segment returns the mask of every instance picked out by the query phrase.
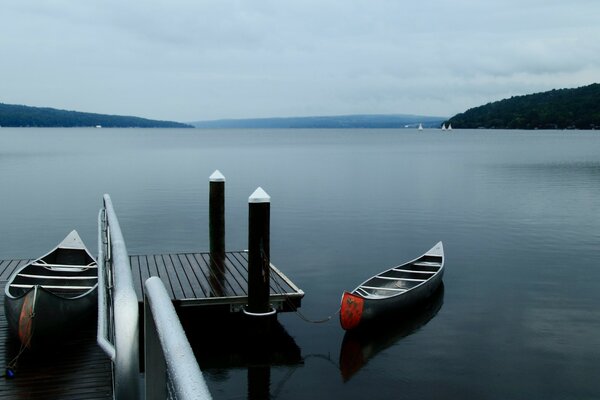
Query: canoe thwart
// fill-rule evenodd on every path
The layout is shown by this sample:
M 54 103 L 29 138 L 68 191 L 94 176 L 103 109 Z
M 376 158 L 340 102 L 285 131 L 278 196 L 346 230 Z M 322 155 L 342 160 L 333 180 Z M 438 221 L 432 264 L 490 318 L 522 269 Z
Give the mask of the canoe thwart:
M 16 276 L 20 277 L 36 279 L 44 279 L 67 280 L 93 280 L 98 279 L 97 276 L 71 276 L 49 275 L 44 275 L 30 274 L 20 273 Z
M 59 271 L 64 270 L 84 270 L 90 268 L 97 268 L 96 262 L 85 265 L 74 265 L 62 264 L 58 264 L 46 263 L 41 260 L 36 262 L 31 263 L 31 265 L 45 267 L 45 268 Z
M 46 289 L 50 289 L 71 290 L 87 290 L 92 289 L 95 287 L 93 286 L 72 286 L 52 285 L 38 285 L 39 286 Z M 25 288 L 27 289 L 33 287 L 37 285 L 26 284 L 10 284 L 10 287 L 19 288 Z

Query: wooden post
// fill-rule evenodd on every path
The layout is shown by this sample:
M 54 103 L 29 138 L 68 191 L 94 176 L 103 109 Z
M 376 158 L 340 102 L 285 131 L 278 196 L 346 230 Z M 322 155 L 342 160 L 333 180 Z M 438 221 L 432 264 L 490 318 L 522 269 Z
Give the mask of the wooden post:
M 248 250 L 248 305 L 244 311 L 247 315 L 254 316 L 266 316 L 274 314 L 269 302 L 270 286 L 270 197 L 260 186 L 249 198 L 249 227 Z
M 271 368 L 268 362 L 263 364 L 253 365 L 249 365 L 247 373 L 247 388 L 248 400 L 267 400 L 271 398 L 270 394 Z
M 225 178 L 219 170 L 215 170 L 213 174 L 209 177 L 209 229 L 210 251 L 210 274 L 209 281 L 211 288 L 211 295 L 219 297 L 224 295 L 223 285 L 224 281 L 225 257 Z

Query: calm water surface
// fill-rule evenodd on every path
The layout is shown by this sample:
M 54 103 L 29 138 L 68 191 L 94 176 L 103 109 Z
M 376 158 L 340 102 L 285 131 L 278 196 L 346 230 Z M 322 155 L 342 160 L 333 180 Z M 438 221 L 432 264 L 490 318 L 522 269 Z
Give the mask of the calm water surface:
M 336 319 L 323 325 L 308 324 L 292 313 L 278 316 L 300 355 L 264 364 L 240 361 L 233 356 L 217 361 L 200 358 L 209 386 L 216 399 L 237 399 L 267 397 L 285 399 L 330 398 L 461 399 L 591 399 L 600 397 L 600 133 L 592 131 L 475 131 L 343 130 L 262 130 L 4 129 L 0 131 L 0 181 L 1 195 L 0 254 L 1 259 L 36 257 L 52 247 L 75 227 L 92 250 L 96 247 L 96 220 L 103 192 L 111 194 L 131 254 L 199 250 L 208 250 L 208 176 L 217 168 L 226 176 L 227 246 L 232 250 L 247 248 L 247 199 L 258 185 L 272 196 L 271 235 L 271 260 L 306 292 L 301 312 L 310 318 L 321 318 L 337 311 L 341 293 L 381 270 L 414 258 L 442 239 L 448 259 L 443 291 L 425 310 L 366 338 L 345 337 Z M 242 331 L 231 336 L 231 349 L 246 340 Z

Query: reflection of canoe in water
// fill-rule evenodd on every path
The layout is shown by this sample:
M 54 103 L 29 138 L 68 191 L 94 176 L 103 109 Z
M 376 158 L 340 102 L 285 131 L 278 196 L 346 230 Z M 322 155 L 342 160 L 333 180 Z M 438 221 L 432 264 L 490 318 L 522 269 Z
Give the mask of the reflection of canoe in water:
M 76 231 L 72 231 L 58 246 L 47 254 L 15 271 L 6 286 L 4 306 L 9 328 L 25 347 L 31 347 L 40 342 L 59 338 L 67 333 L 77 334 L 77 325 L 94 312 L 97 301 L 97 267 L 96 262 L 83 243 Z
M 388 313 L 412 307 L 432 295 L 441 283 L 444 269 L 444 254 L 442 242 L 438 243 L 423 255 L 411 261 L 384 271 L 368 279 L 351 292 L 344 292 L 341 303 L 340 320 L 342 327 L 347 330 L 354 329 L 372 321 Z
M 399 340 L 416 332 L 436 316 L 443 304 L 444 288 L 442 284 L 430 298 L 420 304 L 408 313 L 403 313 L 401 318 L 392 314 L 364 328 L 346 332 L 342 342 L 340 354 L 340 368 L 343 379 L 345 383 L 372 358 L 382 351 L 393 345 Z

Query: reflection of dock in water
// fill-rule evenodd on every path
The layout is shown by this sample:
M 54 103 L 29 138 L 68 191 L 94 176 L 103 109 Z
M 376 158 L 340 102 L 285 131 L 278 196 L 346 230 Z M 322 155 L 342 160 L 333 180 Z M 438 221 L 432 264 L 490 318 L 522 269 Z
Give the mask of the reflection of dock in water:
M 444 294 L 443 282 L 433 296 L 408 313 L 404 312 L 387 317 L 356 331 L 348 331 L 343 338 L 340 354 L 340 369 L 344 382 L 350 380 L 354 374 L 360 370 L 369 360 L 401 339 L 414 333 L 435 317 L 442 306 Z
M 195 313 L 202 318 L 193 318 L 194 309 L 181 309 L 180 312 L 183 325 L 199 364 L 202 370 L 217 368 L 244 368 L 254 365 L 296 365 L 302 363 L 301 350 L 282 325 L 276 320 L 270 321 L 270 329 L 258 335 L 249 334 L 248 322 L 243 315 L 232 315 L 225 319 L 222 314 L 214 318 L 202 313 Z
M 182 316 L 185 330 L 199 365 L 205 374 L 216 373 L 220 375 L 224 370 L 233 369 L 247 369 L 247 398 L 251 400 L 267 400 L 272 397 L 271 372 L 271 366 L 288 366 L 293 367 L 303 365 L 301 350 L 285 329 L 276 319 L 272 319 L 268 330 L 256 332 L 250 321 L 242 315 L 231 315 L 225 319 L 221 313 L 215 318 L 206 318 L 206 313 L 195 313 L 203 317 L 195 318 L 191 315 Z M 179 313 L 193 313 L 196 309 L 181 309 Z M 206 321 L 211 321 L 208 327 Z

